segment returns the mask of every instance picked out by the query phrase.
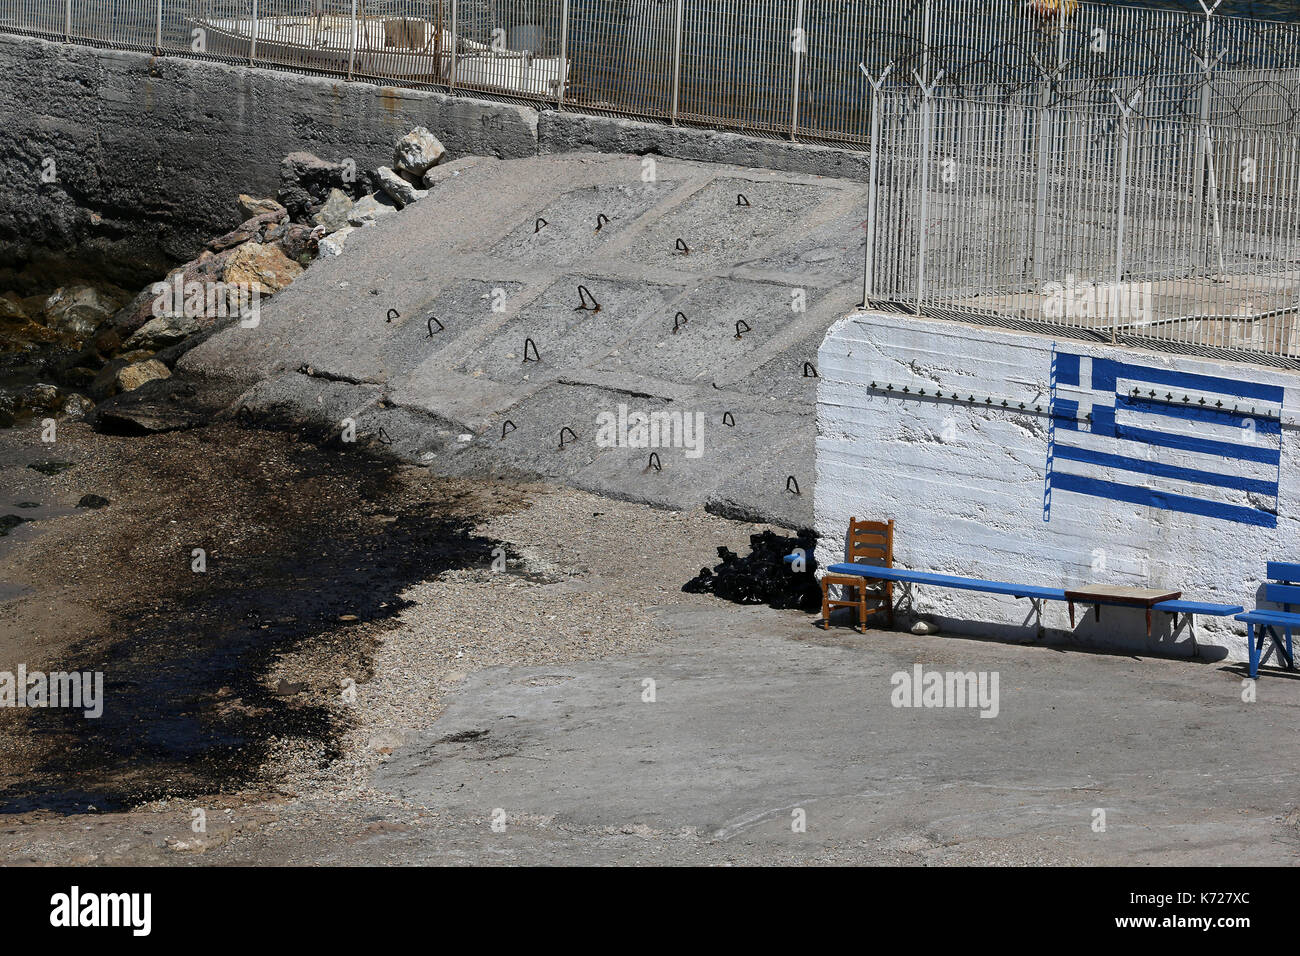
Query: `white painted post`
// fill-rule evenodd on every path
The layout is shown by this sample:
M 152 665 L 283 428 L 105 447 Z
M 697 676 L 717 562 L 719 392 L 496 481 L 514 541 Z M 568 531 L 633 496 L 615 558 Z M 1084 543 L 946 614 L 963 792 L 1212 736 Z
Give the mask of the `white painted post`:
M 1211 61 L 1210 46 L 1213 29 L 1212 15 L 1223 0 L 1216 0 L 1212 6 L 1206 4 L 1204 0 L 1197 0 L 1205 14 L 1200 55 L 1192 55 L 1202 72 L 1200 98 L 1201 141 L 1198 145 L 1194 162 L 1193 201 L 1193 265 L 1196 273 L 1204 273 L 1208 268 L 1202 237 L 1202 226 L 1204 215 L 1204 203 L 1208 128 L 1211 104 L 1211 83 L 1212 71 L 1218 60 Z
M 1214 231 L 1214 242 L 1216 250 L 1219 274 L 1221 277 L 1226 270 L 1223 254 L 1222 227 L 1220 215 L 1220 206 L 1217 183 L 1217 175 L 1213 155 L 1213 143 L 1208 124 L 1203 127 L 1203 133 L 1205 145 L 1205 160 L 1208 172 L 1209 197 Z
M 65 0 L 65 34 L 64 38 L 66 43 L 70 40 L 72 13 L 72 5 L 71 0 Z
M 878 80 L 871 77 L 867 72 L 864 64 L 860 63 L 859 68 L 867 78 L 871 86 L 871 124 L 870 147 L 869 184 L 864 274 L 863 308 L 866 308 L 874 292 L 874 251 L 876 228 L 878 187 L 877 180 L 880 123 L 878 95 L 886 78 L 892 70 L 893 64 L 888 64 Z
M 921 75 L 923 79 L 923 86 L 929 82 L 929 74 L 931 63 L 932 4 L 932 0 L 925 0 L 923 26 Z
M 916 72 L 912 73 L 923 91 L 924 109 L 922 113 L 922 142 L 919 159 L 919 182 L 920 198 L 916 300 L 916 314 L 920 315 L 924 299 L 925 281 L 925 259 L 927 251 L 928 231 L 928 184 L 931 147 L 933 94 L 944 74 L 942 70 L 937 74 L 933 84 L 927 86 Z
M 454 92 L 457 78 L 458 46 L 458 0 L 451 0 L 451 63 L 449 73 L 448 92 Z
M 163 11 L 163 0 L 158 0 L 156 8 L 155 52 L 155 54 L 161 54 L 162 25 Z
M 351 38 L 347 74 L 347 80 L 352 80 L 354 71 L 358 39 L 357 0 L 352 0 L 351 5 Z
M 1038 110 L 1037 177 L 1032 247 L 1033 277 L 1041 281 L 1044 277 L 1044 263 L 1046 256 L 1047 211 L 1049 196 L 1051 157 L 1055 133 L 1055 113 L 1051 108 L 1054 85 L 1064 68 L 1064 31 L 1063 27 L 1064 7 L 1064 3 L 1057 10 L 1057 56 L 1055 68 L 1049 72 L 1035 57 L 1034 61 L 1041 74 Z
M 1129 131 L 1128 120 L 1130 109 L 1127 103 L 1117 99 L 1121 113 L 1120 130 L 1119 187 L 1117 209 L 1117 227 L 1115 261 L 1115 295 L 1118 295 L 1123 283 L 1124 248 L 1129 146 Z M 1111 343 L 1116 343 L 1119 317 L 1119 309 L 1114 309 L 1113 314 Z
M 802 56 L 806 42 L 804 28 L 804 0 L 798 0 L 795 29 L 792 38 L 794 57 L 791 110 L 791 141 L 795 140 L 797 135 L 799 116 L 799 98 L 801 79 Z
M 258 25 L 258 0 L 252 0 L 252 17 L 250 35 L 250 41 L 248 57 L 249 65 L 252 66 L 255 60 Z
M 683 37 L 684 4 L 685 0 L 677 0 L 676 7 L 676 15 L 673 66 L 671 121 L 672 125 L 676 125 L 678 120 L 679 106 L 682 41 Z
M 568 72 L 568 24 L 570 8 L 569 0 L 563 0 L 561 15 L 560 75 L 560 80 L 558 90 L 558 106 L 562 111 L 565 101 L 565 88 Z

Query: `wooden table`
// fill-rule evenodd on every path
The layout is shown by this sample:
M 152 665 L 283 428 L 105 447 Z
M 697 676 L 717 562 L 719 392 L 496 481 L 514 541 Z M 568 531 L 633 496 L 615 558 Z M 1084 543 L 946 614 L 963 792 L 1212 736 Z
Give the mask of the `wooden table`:
M 1182 592 L 1137 587 L 1106 585 L 1087 585 L 1082 587 L 1065 589 L 1065 596 L 1069 606 L 1070 621 L 1073 629 L 1075 623 L 1074 602 L 1095 604 L 1096 620 L 1100 620 L 1101 605 L 1105 604 L 1146 608 L 1147 636 L 1151 635 L 1151 611 L 1154 605 L 1167 601 L 1180 600 Z

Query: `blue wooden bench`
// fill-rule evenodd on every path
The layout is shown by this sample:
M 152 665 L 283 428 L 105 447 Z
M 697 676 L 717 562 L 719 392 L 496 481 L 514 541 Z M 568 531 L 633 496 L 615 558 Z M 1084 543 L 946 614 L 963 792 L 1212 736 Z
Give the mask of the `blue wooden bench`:
M 1042 601 L 1067 601 L 1066 589 L 950 575 L 930 572 L 847 563 L 829 566 L 828 572 L 897 582 L 909 585 L 918 584 L 1004 595 L 1029 599 L 1040 615 Z M 1163 601 L 1153 605 L 1151 609 L 1174 614 L 1175 636 L 1180 629 L 1178 615 L 1182 614 L 1189 625 L 1195 615 L 1229 616 L 1242 612 L 1242 606 L 1193 601 L 1180 599 Z M 1294 601 L 1300 604 L 1300 587 L 1295 587 Z M 1191 636 L 1194 653 L 1196 650 L 1194 632 Z M 1300 626 L 1300 614 L 1296 622 Z M 1300 565 L 1289 566 L 1300 569 Z
M 1291 605 L 1300 603 L 1300 563 L 1275 562 L 1271 561 L 1267 563 L 1267 581 L 1264 587 L 1264 601 L 1282 605 L 1281 610 L 1258 607 L 1254 610 L 1236 615 L 1235 619 L 1247 624 L 1248 651 L 1250 656 L 1249 673 L 1251 678 L 1257 678 L 1265 639 L 1270 639 L 1289 670 L 1295 670 L 1292 643 L 1292 630 L 1300 627 L 1300 614 L 1291 613 Z
M 949 575 L 931 572 L 848 563 L 829 566 L 828 572 L 896 582 L 909 586 L 917 584 L 997 594 L 1028 599 L 1041 620 L 1042 602 L 1049 600 L 1066 601 L 1064 589 Z

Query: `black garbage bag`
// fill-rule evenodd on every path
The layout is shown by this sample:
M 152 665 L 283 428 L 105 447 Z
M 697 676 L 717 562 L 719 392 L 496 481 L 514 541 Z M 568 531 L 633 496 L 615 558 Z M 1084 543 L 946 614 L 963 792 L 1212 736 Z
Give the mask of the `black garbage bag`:
M 711 593 L 723 599 L 742 604 L 766 604 L 777 609 L 797 608 L 809 612 L 819 610 L 821 605 L 821 590 L 814 573 L 817 565 L 812 557 L 817 538 L 815 533 L 806 531 L 792 537 L 780 536 L 769 530 L 750 536 L 751 553 L 743 558 L 724 546 L 717 549 L 721 563 L 713 569 L 703 568 L 697 576 L 683 586 L 682 591 L 689 593 Z M 804 570 L 796 572 L 782 559 L 800 548 L 809 557 Z

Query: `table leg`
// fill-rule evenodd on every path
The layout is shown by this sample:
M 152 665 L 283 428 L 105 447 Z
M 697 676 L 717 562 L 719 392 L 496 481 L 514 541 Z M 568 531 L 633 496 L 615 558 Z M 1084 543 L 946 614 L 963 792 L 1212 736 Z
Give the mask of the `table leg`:
M 1068 604 L 1070 621 L 1072 630 L 1073 630 L 1075 626 L 1074 602 L 1069 600 Z

